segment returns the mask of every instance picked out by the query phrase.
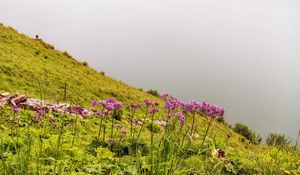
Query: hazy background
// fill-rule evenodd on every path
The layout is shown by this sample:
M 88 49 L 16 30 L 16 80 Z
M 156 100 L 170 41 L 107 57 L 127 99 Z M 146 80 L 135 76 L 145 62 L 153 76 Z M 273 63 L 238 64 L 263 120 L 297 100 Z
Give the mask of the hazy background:
M 102 70 L 112 77 L 122 80 L 128 84 L 146 89 L 152 88 L 175 95 L 186 101 L 191 99 L 204 100 L 224 106 L 227 111 L 227 119 L 230 123 L 243 122 L 264 136 L 271 131 L 282 132 L 291 137 L 295 138 L 300 127 L 300 34 L 300 0 L 153 0 L 149 1 L 139 0 L 34 0 L 0 0 L 0 22 L 12 26 L 21 32 L 33 37 L 37 34 L 43 39 L 55 45 L 58 49 L 67 51 L 80 60 L 86 60 L 90 66 L 98 70 Z

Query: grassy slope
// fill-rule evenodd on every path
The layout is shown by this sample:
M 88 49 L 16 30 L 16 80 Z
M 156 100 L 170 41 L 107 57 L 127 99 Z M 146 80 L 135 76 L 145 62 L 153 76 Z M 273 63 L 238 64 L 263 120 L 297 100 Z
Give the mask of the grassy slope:
M 146 93 L 138 90 L 123 83 L 101 74 L 87 66 L 85 66 L 71 57 L 66 53 L 55 50 L 49 45 L 40 40 L 32 39 L 24 35 L 17 33 L 14 29 L 5 27 L 0 24 L 0 91 L 7 91 L 12 92 L 17 91 L 21 93 L 25 93 L 35 97 L 39 97 L 39 82 L 43 84 L 48 84 L 45 90 L 47 95 L 44 99 L 56 99 L 56 96 L 62 100 L 64 89 L 64 83 L 67 83 L 67 87 L 68 99 L 76 103 L 84 104 L 85 102 L 94 98 L 103 99 L 110 97 L 114 97 L 127 104 L 134 102 L 140 102 L 146 98 L 150 98 L 158 100 Z M 46 75 L 48 75 L 47 81 L 44 81 Z
M 65 53 L 55 50 L 49 45 L 40 40 L 31 39 L 24 35 L 17 33 L 14 29 L 5 27 L 0 24 L 0 91 L 7 91 L 12 92 L 16 91 L 28 94 L 34 97 L 40 97 L 39 89 L 40 87 L 39 82 L 45 85 L 45 99 L 55 100 L 57 97 L 62 101 L 64 83 L 68 84 L 68 102 L 87 105 L 90 100 L 95 98 L 100 99 L 104 99 L 110 97 L 114 97 L 127 105 L 131 103 L 141 103 L 144 99 L 149 98 L 161 102 L 161 100 L 130 86 L 101 74 L 77 61 Z M 212 131 L 210 135 L 211 138 L 216 137 L 215 148 L 223 147 L 226 151 L 230 159 L 238 161 L 241 165 L 251 169 L 251 167 L 261 168 L 261 172 L 266 171 L 262 165 L 267 164 L 265 168 L 270 167 L 268 163 L 272 158 L 273 153 L 276 149 L 262 147 L 240 142 L 241 136 L 235 133 L 228 127 L 220 123 L 215 123 Z M 97 132 L 93 126 L 93 122 L 87 123 L 92 131 L 87 132 L 84 130 L 79 131 L 85 136 L 79 141 L 83 145 L 95 136 L 87 134 Z M 197 156 L 192 156 L 187 159 L 187 163 L 190 168 L 198 168 L 202 167 L 203 163 Z M 196 139 L 196 143 L 201 141 L 201 137 L 204 133 L 207 123 L 204 118 L 199 118 L 197 122 L 200 138 Z M 233 138 L 226 144 L 226 136 L 229 132 L 233 133 Z M 142 137 L 149 138 L 149 132 L 144 132 Z M 254 154 L 258 156 L 252 160 L 248 157 Z M 47 74 L 48 76 L 47 81 L 43 80 Z M 288 157 L 282 160 L 284 161 L 292 158 Z
M 16 30 L 0 25 L 0 83 L 0 91 L 4 91 L 13 92 L 17 91 L 21 93 L 25 93 L 38 98 L 40 97 L 39 88 L 39 78 L 42 84 L 48 83 L 46 86 L 45 99 L 55 100 L 57 95 L 62 100 L 64 88 L 63 90 L 65 81 L 68 85 L 68 92 L 69 100 L 75 103 L 85 104 L 92 99 L 104 99 L 110 97 L 114 97 L 128 105 L 131 103 L 140 103 L 146 98 L 161 102 L 161 100 L 135 88 L 101 74 L 87 66 L 86 66 L 72 58 L 70 58 L 63 52 L 52 49 L 50 45 L 39 40 L 29 38 L 25 35 L 19 34 Z M 223 126 L 217 127 L 220 132 L 227 131 L 223 135 L 225 136 L 231 130 Z M 43 80 L 48 73 L 48 78 L 46 82 Z M 200 120 L 200 124 L 203 125 L 206 121 Z M 200 129 L 204 127 L 199 127 Z

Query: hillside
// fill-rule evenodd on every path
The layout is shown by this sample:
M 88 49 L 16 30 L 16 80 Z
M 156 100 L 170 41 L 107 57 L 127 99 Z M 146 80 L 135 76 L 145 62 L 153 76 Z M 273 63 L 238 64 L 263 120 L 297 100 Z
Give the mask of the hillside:
M 26 107 L 7 105 L 0 108 L 0 174 L 181 174 L 300 174 L 300 156 L 298 151 L 290 145 L 270 146 L 252 144 L 244 137 L 233 131 L 230 125 L 226 124 L 224 116 L 224 109 L 216 105 L 193 101 L 185 104 L 175 97 L 165 96 L 158 98 L 123 83 L 94 70 L 84 63 L 78 62 L 67 53 L 55 50 L 53 46 L 39 39 L 32 39 L 11 28 L 0 25 L 0 92 L 19 92 L 36 98 L 64 102 L 64 87 L 67 83 L 67 95 L 66 102 L 73 106 L 61 112 L 52 112 L 44 108 L 30 110 Z M 94 111 L 92 116 L 83 115 L 81 106 Z M 99 100 L 91 103 L 93 99 Z
M 15 91 L 35 97 L 40 97 L 41 90 L 46 96 L 43 98 L 47 99 L 56 100 L 58 97 L 61 102 L 63 100 L 65 83 L 67 84 L 67 101 L 78 104 L 84 104 L 85 102 L 95 98 L 100 99 L 104 99 L 109 97 L 113 97 L 127 104 L 135 102 L 142 102 L 143 99 L 150 98 L 157 100 L 158 99 L 133 87 L 128 86 L 122 82 L 109 77 L 100 72 L 98 72 L 83 63 L 79 62 L 73 58 L 68 53 L 55 50 L 53 46 L 39 39 L 32 39 L 24 35 L 20 34 L 14 29 L 0 25 L 0 91 L 16 92 Z

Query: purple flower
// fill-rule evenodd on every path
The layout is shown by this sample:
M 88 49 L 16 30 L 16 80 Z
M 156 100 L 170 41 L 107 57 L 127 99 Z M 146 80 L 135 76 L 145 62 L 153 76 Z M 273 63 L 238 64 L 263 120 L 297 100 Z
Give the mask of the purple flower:
M 84 109 L 80 106 L 78 105 L 74 105 L 76 106 L 73 106 L 74 110 L 80 111 L 78 110 L 82 110 Z
M 98 101 L 99 106 L 104 107 L 105 107 L 107 103 L 105 102 L 107 101 Z
M 203 102 L 200 110 L 203 114 L 212 118 L 213 119 L 215 119 L 217 117 L 223 117 L 225 112 L 224 108 L 221 107 L 217 105 L 211 104 L 204 102 Z
M 136 109 L 140 108 L 140 105 L 138 104 L 133 104 L 132 103 L 131 108 Z
M 151 108 L 149 111 L 150 114 L 154 114 L 158 112 L 158 109 L 155 108 Z
M 185 116 L 180 112 L 178 112 L 177 115 L 179 120 L 182 126 L 183 124 L 184 126 L 185 120 Z
M 97 110 L 96 115 L 99 117 L 103 116 L 103 115 L 99 110 L 98 112 Z
M 118 110 L 122 108 L 123 106 L 124 105 L 120 102 L 116 102 L 113 104 L 113 108 L 116 110 Z
M 122 129 L 123 128 L 122 125 L 118 124 L 114 125 L 117 127 L 115 128 Z
M 109 144 L 110 143 L 114 142 L 113 141 L 113 140 L 110 136 L 108 139 Z
M 37 115 L 42 116 L 46 115 L 46 111 L 42 109 L 38 109 L 36 110 L 37 114 Z
M 109 104 L 110 105 L 106 105 L 106 109 L 109 111 L 115 110 L 114 109 L 113 105 Z
M 51 117 L 47 119 L 51 122 L 54 122 L 56 119 L 52 117 Z
M 36 115 L 32 115 L 32 119 L 39 122 L 42 121 L 43 118 L 42 115 L 41 116 L 38 112 Z
M 13 106 L 12 108 L 14 113 L 18 113 L 20 111 L 18 106 L 14 105 Z
M 107 100 L 106 98 L 106 103 L 115 103 L 117 101 L 113 98 L 108 98 Z
M 134 126 L 138 126 L 140 123 L 138 120 L 134 119 L 135 120 L 131 121 Z
M 79 105 L 75 105 L 74 107 L 73 105 L 73 108 L 77 114 L 82 115 L 83 115 L 83 113 L 84 109 L 80 106 Z
M 168 112 L 168 113 L 174 110 L 176 110 L 182 106 L 182 102 L 176 97 L 171 96 L 167 95 L 165 95 L 164 94 L 163 99 L 165 103 L 165 108 Z
M 129 132 L 128 131 L 122 128 L 120 132 L 122 132 L 120 133 L 125 135 Z
M 183 106 L 183 110 L 186 112 L 198 112 L 201 107 L 202 107 L 202 103 L 201 103 L 197 101 L 193 100 L 187 103 Z
M 169 96 L 169 94 L 167 93 L 165 93 L 161 95 L 161 98 L 164 100 L 168 98 Z
M 153 105 L 153 103 L 147 99 L 145 100 L 144 101 L 144 102 L 146 105 L 147 106 Z
M 91 104 L 92 107 L 95 107 L 97 104 L 97 100 L 93 100 Z

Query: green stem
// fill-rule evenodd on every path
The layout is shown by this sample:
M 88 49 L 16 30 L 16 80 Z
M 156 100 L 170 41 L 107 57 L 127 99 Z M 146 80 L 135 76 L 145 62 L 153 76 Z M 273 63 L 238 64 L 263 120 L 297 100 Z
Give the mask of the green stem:
M 153 156 L 154 144 L 153 146 L 154 138 L 154 133 L 153 129 L 154 119 L 154 114 L 152 114 L 151 117 L 151 167 L 150 171 L 152 175 L 153 173 L 152 169 L 153 171 Z
M 206 139 L 206 138 L 208 134 L 208 132 L 211 126 L 214 119 L 212 117 L 210 121 L 208 124 L 208 126 L 205 133 L 202 143 L 201 142 L 201 147 L 199 148 L 202 148 Z
M 132 109 L 131 123 L 130 121 L 131 127 L 130 132 L 131 134 L 132 144 L 133 146 L 134 135 L 133 131 L 133 127 L 134 113 L 134 109 Z
M 75 140 L 76 134 L 77 124 L 78 120 L 77 113 L 76 111 L 76 119 L 74 127 L 73 134 L 72 147 L 73 148 Z
M 193 112 L 192 124 L 190 136 L 191 135 L 192 137 L 194 130 L 195 116 L 195 112 Z
M 99 127 L 99 128 L 97 139 L 99 143 L 100 140 L 100 136 L 102 125 L 103 120 L 101 116 L 101 121 Z
M 105 141 L 106 129 L 107 117 L 108 119 L 108 114 L 105 115 L 105 120 L 103 128 L 103 138 L 102 139 L 104 144 Z
M 144 126 L 144 122 L 145 123 L 148 112 L 148 106 L 145 111 L 145 116 L 143 120 L 142 125 L 139 131 L 137 139 L 141 138 L 140 137 L 141 132 Z
M 111 150 L 113 150 L 113 140 L 114 142 L 113 138 L 115 137 L 113 137 L 114 123 L 114 118 L 112 118 L 111 127 L 111 136 L 110 137 L 112 141 L 111 146 Z

